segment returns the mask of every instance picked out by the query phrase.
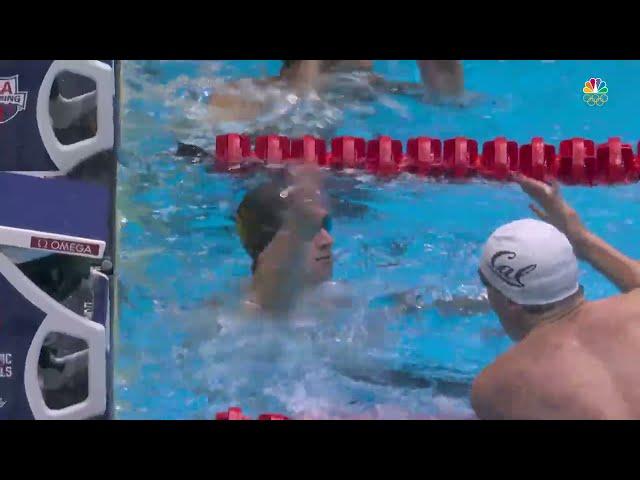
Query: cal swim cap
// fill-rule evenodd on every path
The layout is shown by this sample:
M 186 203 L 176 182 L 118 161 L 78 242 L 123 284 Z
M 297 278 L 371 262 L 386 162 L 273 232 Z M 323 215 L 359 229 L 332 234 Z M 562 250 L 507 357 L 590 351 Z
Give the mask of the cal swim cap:
M 548 223 L 532 219 L 522 219 L 502 226 L 491 235 L 484 246 L 480 266 L 480 270 L 487 282 L 512 301 L 521 305 L 543 305 L 553 303 L 567 298 L 579 290 L 578 274 L 578 263 L 572 247 L 565 235 Z
M 254 261 L 255 270 L 255 262 L 260 254 L 269 244 L 284 222 L 284 217 L 287 207 L 286 200 L 279 195 L 285 187 L 283 182 L 271 181 L 251 190 L 246 194 L 237 211 L 236 218 L 236 225 L 243 246 Z

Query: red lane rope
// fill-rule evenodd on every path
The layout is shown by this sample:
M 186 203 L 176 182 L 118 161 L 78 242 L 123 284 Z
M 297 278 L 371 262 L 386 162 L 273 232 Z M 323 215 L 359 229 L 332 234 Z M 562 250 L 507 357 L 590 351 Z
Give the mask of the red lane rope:
M 476 140 L 459 137 L 444 140 L 428 137 L 417 137 L 407 140 L 405 149 L 401 141 L 385 136 L 370 140 L 347 136 L 333 138 L 328 149 L 325 140 L 312 136 L 297 138 L 275 135 L 257 137 L 253 146 L 249 136 L 238 134 L 217 135 L 215 154 L 216 168 L 221 171 L 234 171 L 256 163 L 270 165 L 293 163 L 311 163 L 337 170 L 354 169 L 382 176 L 394 175 L 405 172 L 421 176 L 461 179 L 478 177 L 505 182 L 511 173 L 517 172 L 541 180 L 555 179 L 567 185 L 609 185 L 636 182 L 640 177 L 640 156 L 632 150 L 631 144 L 622 143 L 619 137 L 610 138 L 606 143 L 597 145 L 590 139 L 574 138 L 561 141 L 558 149 L 537 136 L 530 143 L 519 145 L 514 141 L 501 137 L 483 143 L 481 151 Z M 636 152 L 640 152 L 640 143 Z
M 244 415 L 242 411 L 239 407 L 231 407 L 226 411 L 216 413 L 215 419 L 218 420 L 232 421 L 237 420 L 252 420 L 251 418 Z M 281 414 L 271 413 L 267 413 L 259 415 L 258 420 L 262 421 L 269 420 L 289 420 L 289 418 Z

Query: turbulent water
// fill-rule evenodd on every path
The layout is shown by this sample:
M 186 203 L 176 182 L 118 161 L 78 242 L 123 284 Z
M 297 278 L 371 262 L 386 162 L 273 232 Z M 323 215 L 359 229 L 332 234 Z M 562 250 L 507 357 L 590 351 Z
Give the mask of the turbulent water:
M 121 300 L 117 355 L 117 415 L 121 418 L 212 418 L 216 412 L 236 404 L 252 416 L 273 410 L 299 418 L 470 418 L 469 389 L 475 375 L 510 345 L 494 316 L 486 310 L 452 306 L 451 298 L 481 299 L 485 293 L 475 274 L 480 248 L 487 236 L 502 223 L 529 216 L 528 201 L 516 187 L 476 181 L 466 185 L 450 185 L 407 176 L 384 182 L 365 175 L 328 175 L 327 184 L 335 244 L 335 282 L 310 295 L 288 320 L 254 319 L 240 307 L 250 272 L 250 260 L 238 241 L 232 215 L 247 189 L 265 179 L 266 173 L 245 176 L 210 173 L 205 164 L 174 156 L 178 140 L 212 150 L 216 134 L 230 132 L 333 135 L 359 135 L 370 139 L 381 132 L 405 140 L 420 133 L 443 137 L 463 134 L 481 141 L 503 134 L 522 142 L 538 134 L 550 140 L 592 132 L 602 140 L 610 134 L 632 136 L 633 110 L 615 100 L 614 86 L 622 96 L 625 68 L 601 62 L 611 89 L 609 110 L 589 111 L 572 92 L 583 83 L 580 64 L 528 62 L 470 62 L 466 67 L 469 88 L 484 94 L 483 101 L 466 109 L 427 105 L 414 95 L 376 94 L 359 75 L 339 77 L 340 86 L 330 96 L 301 98 L 276 87 L 262 89 L 247 81 L 243 87 L 247 98 L 267 98 L 268 109 L 256 119 L 242 123 L 221 122 L 207 105 L 212 92 L 223 90 L 232 78 L 277 74 L 278 62 L 137 62 L 125 62 L 119 204 L 122 225 L 119 270 Z M 640 256 L 637 242 L 640 196 L 635 186 L 610 188 L 568 188 L 566 194 L 590 227 L 630 255 Z M 608 295 L 616 290 L 585 264 L 581 278 L 591 299 Z M 416 80 L 411 62 L 387 63 L 382 67 L 403 81 Z

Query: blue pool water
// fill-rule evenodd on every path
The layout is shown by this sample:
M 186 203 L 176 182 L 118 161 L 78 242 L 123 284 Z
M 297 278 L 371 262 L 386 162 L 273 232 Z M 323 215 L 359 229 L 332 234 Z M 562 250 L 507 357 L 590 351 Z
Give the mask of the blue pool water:
M 247 124 L 221 123 L 212 118 L 205 104 L 208 95 L 225 80 L 276 73 L 280 62 L 141 61 L 125 63 L 122 148 L 118 203 L 121 216 L 120 305 L 116 374 L 117 417 L 127 419 L 211 419 L 216 412 L 237 404 L 252 416 L 275 410 L 299 418 L 470 418 L 468 391 L 474 375 L 511 345 L 491 312 L 467 315 L 430 308 L 431 302 L 456 296 L 481 297 L 485 293 L 475 274 L 481 244 L 497 226 L 529 215 L 528 200 L 515 186 L 476 181 L 465 185 L 447 185 L 407 176 L 384 182 L 362 176 L 330 176 L 327 184 L 333 214 L 336 257 L 335 280 L 341 283 L 317 293 L 289 322 L 272 323 L 249 321 L 237 312 L 237 302 L 251 265 L 235 234 L 232 215 L 247 188 L 261 180 L 257 177 L 241 178 L 207 172 L 206 166 L 172 156 L 177 139 L 212 148 L 216 133 L 235 131 L 277 131 L 284 134 L 355 135 L 370 138 L 383 133 L 402 140 L 421 134 L 445 138 L 463 134 L 481 142 L 502 134 L 521 143 L 540 135 L 551 143 L 579 135 L 601 142 L 614 135 L 635 144 L 640 137 L 635 120 L 640 94 L 632 81 L 640 75 L 640 62 L 596 61 L 465 61 L 466 87 L 482 96 L 467 108 L 427 105 L 414 98 L 386 95 L 356 100 L 337 94 L 321 100 L 276 101 L 269 115 Z M 640 257 L 639 234 L 640 194 L 636 185 L 605 188 L 566 187 L 563 191 L 591 229 L 631 256 Z M 593 75 L 605 79 L 609 87 L 609 101 L 603 108 L 589 107 L 582 102 L 582 84 Z M 411 61 L 382 61 L 375 64 L 376 71 L 394 80 L 415 81 L 419 75 Z M 582 282 L 590 299 L 611 295 L 616 289 L 587 265 L 582 265 Z M 311 306 L 344 291 L 357 299 L 351 307 L 330 309 Z M 412 307 L 402 307 L 390 297 L 403 292 Z

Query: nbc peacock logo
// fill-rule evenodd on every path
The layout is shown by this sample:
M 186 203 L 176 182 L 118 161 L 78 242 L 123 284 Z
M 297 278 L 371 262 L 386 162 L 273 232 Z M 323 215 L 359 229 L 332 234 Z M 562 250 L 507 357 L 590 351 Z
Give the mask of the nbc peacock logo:
M 583 89 L 583 101 L 588 105 L 602 107 L 608 100 L 608 90 L 607 83 L 600 78 L 592 78 L 585 82 Z

